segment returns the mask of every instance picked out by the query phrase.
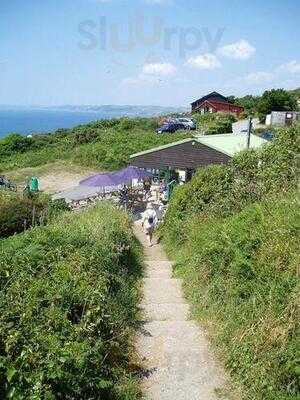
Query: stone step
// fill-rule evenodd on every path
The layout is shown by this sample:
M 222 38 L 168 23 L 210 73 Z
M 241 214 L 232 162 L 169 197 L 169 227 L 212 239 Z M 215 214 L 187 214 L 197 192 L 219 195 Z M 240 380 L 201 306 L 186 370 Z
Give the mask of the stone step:
M 145 394 L 147 399 L 158 400 L 213 400 L 217 399 L 215 389 L 219 387 L 224 383 L 208 349 L 207 341 L 202 333 L 201 335 L 197 326 L 193 321 L 155 321 L 144 324 L 143 331 L 139 338 L 138 348 L 148 373 L 143 386 Z
M 173 264 L 171 261 L 159 260 L 147 260 L 145 263 L 146 266 L 150 266 L 150 267 L 159 265 L 163 268 L 164 267 L 169 267 L 171 268 Z
M 182 296 L 181 283 L 180 279 L 153 278 L 152 278 L 145 278 L 144 281 L 143 295 L 144 293 L 142 304 L 157 303 L 185 303 Z
M 144 319 L 149 322 L 150 321 L 183 321 L 189 319 L 189 307 L 187 303 L 150 303 L 142 305 L 142 309 L 144 313 Z
M 147 261 L 145 267 L 145 273 L 146 277 L 151 278 L 171 278 L 172 276 L 172 263 L 168 261 Z

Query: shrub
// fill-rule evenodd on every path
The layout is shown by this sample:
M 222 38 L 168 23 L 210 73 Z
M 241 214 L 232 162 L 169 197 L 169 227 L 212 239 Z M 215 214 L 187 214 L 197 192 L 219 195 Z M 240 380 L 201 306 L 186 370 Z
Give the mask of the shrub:
M 78 130 L 76 131 L 73 136 L 74 144 L 77 145 L 93 142 L 99 139 L 100 133 L 98 130 L 91 128 L 84 128 L 86 129 Z
M 208 113 L 206 114 L 193 114 L 194 119 L 197 121 L 197 124 L 203 135 L 204 134 L 208 134 L 210 135 L 215 134 L 219 134 L 230 133 L 232 130 L 232 123 L 238 119 L 232 114 L 224 113 Z
M 267 114 L 271 113 L 273 111 L 290 111 L 297 110 L 298 108 L 296 97 L 291 93 L 283 89 L 272 89 L 264 92 L 257 105 L 257 111 L 261 122 L 263 123 Z
M 225 359 L 226 365 L 233 376 L 242 386 L 243 398 L 254 400 L 295 400 L 299 394 L 299 368 L 296 355 L 297 345 L 296 325 L 297 269 L 299 258 L 297 247 L 297 236 L 299 228 L 299 208 L 295 192 L 298 183 L 299 171 L 298 157 L 300 124 L 287 129 L 278 130 L 274 141 L 257 151 L 252 150 L 240 153 L 226 166 L 211 166 L 199 170 L 189 183 L 176 189 L 171 199 L 164 223 L 160 230 L 168 252 L 175 258 L 177 271 L 184 278 L 186 294 L 194 306 L 195 315 L 202 321 L 206 321 L 214 341 Z
M 21 153 L 27 151 L 31 147 L 33 142 L 32 138 L 28 138 L 18 134 L 11 134 L 6 137 L 5 138 L 0 140 L 0 156 L 5 156 L 10 155 L 14 153 Z
M 33 136 L 31 148 L 21 153 L 15 152 L 0 156 L 0 171 L 4 171 L 24 167 L 34 167 L 58 160 L 69 160 L 90 167 L 110 170 L 122 167 L 128 163 L 130 154 L 164 144 L 166 144 L 186 137 L 186 132 L 182 133 L 163 135 L 155 135 L 153 126 L 156 126 L 157 119 L 153 118 L 137 118 L 133 119 L 118 119 L 98 121 L 68 130 L 69 134 L 64 131 L 48 135 Z
M 230 372 L 243 387 L 243 398 L 248 399 L 282 400 L 297 399 L 300 391 L 299 378 L 299 366 L 297 358 L 297 293 L 299 293 L 299 282 L 297 276 L 299 261 L 297 246 L 297 232 L 299 228 L 299 208 L 293 194 L 288 200 L 275 198 L 263 204 L 250 205 L 240 213 L 222 220 L 209 219 L 205 224 L 195 216 L 189 218 L 185 232 L 188 242 L 177 259 L 176 270 L 178 275 L 184 277 L 186 295 L 193 305 L 195 315 L 212 328 L 212 339 L 221 353 Z
M 192 213 L 202 213 L 204 220 L 208 215 L 219 216 L 226 216 L 233 212 L 238 211 L 252 202 L 261 200 L 270 193 L 294 189 L 297 185 L 299 165 L 297 155 L 300 151 L 300 125 L 295 125 L 288 129 L 279 130 L 274 141 L 257 151 L 251 150 L 242 152 L 235 156 L 228 166 L 211 166 L 199 169 L 188 184 L 178 187 L 172 197 L 165 222 L 165 229 L 168 237 L 172 227 L 183 221 Z
M 132 348 L 131 339 L 136 323 L 138 292 L 137 283 L 140 276 L 139 250 L 132 234 L 130 224 L 126 216 L 107 204 L 102 203 L 99 207 L 79 215 L 67 214 L 60 221 L 42 228 L 36 228 L 25 233 L 3 241 L 0 260 L 0 397 L 19 399 L 123 399 L 134 400 L 138 394 L 131 371 L 130 358 Z
M 48 198 L 45 196 L 35 196 L 31 199 L 26 198 L 14 192 L 0 191 L 0 238 L 9 236 L 23 231 L 41 222 L 46 222 L 47 216 Z

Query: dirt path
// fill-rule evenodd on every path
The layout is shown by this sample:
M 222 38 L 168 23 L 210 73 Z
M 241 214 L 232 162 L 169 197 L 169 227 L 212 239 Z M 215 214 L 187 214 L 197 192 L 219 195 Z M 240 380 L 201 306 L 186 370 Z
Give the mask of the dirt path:
M 209 350 L 209 345 L 203 331 L 194 321 L 189 319 L 189 308 L 183 297 L 181 287 L 181 280 L 172 278 L 172 265 L 159 245 L 148 247 L 140 225 L 137 221 L 135 227 L 135 234 L 142 244 L 144 249 L 146 272 L 144 282 L 142 307 L 144 311 L 145 322 L 138 339 L 138 351 L 144 363 L 145 373 L 143 388 L 146 400 L 212 400 L 219 399 L 216 392 L 225 385 L 224 373 L 216 364 Z
M 37 176 L 40 184 L 40 190 L 45 192 L 51 194 L 70 189 L 78 185 L 81 179 L 99 172 L 81 166 L 75 165 L 66 161 L 58 161 L 52 163 L 43 165 L 36 167 L 21 168 L 11 171 L 4 172 L 5 175 L 21 188 L 23 188 L 28 180 L 32 176 Z

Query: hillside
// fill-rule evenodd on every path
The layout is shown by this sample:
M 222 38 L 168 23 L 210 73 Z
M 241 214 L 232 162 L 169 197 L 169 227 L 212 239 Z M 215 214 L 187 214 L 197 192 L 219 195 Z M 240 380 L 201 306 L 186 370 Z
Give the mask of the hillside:
M 24 137 L 19 135 L 12 135 L 0 140 L 0 172 L 8 171 L 20 168 L 41 166 L 59 160 L 66 160 L 82 166 L 105 170 L 113 170 L 122 167 L 128 163 L 130 154 L 150 148 L 175 141 L 186 137 L 185 131 L 174 134 L 156 135 L 155 130 L 160 122 L 158 118 L 137 118 L 133 119 L 121 118 L 109 120 L 101 120 L 69 129 L 60 129 L 50 135 L 36 135 L 31 138 Z
M 139 398 L 133 341 L 138 319 L 139 280 L 142 273 L 139 247 L 133 236 L 129 219 L 124 213 L 107 204 L 102 204 L 92 210 L 79 214 L 67 213 L 45 227 L 39 227 L 1 241 L 0 266 L 0 399 L 108 399 L 112 400 L 123 399 L 134 400 Z
M 298 163 L 300 125 L 280 130 L 274 142 L 260 151 L 249 151 L 235 157 L 229 166 L 215 166 L 199 170 L 190 183 L 178 188 L 172 198 L 161 233 L 167 250 L 174 259 L 176 276 L 184 278 L 186 297 L 193 306 L 193 314 L 201 324 L 206 324 L 212 340 L 229 371 L 243 394 L 242 398 L 249 400 L 297 400 L 300 393 L 297 345 L 299 338 L 297 331 L 297 295 L 299 291 L 299 205 L 296 192 L 299 170 Z

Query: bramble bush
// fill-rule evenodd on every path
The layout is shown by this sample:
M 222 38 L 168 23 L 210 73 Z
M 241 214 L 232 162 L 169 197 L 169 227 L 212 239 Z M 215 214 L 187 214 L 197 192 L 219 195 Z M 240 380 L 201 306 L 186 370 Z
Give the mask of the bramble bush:
M 125 214 L 104 203 L 96 208 L 80 214 L 65 214 L 60 220 L 43 228 L 39 227 L 5 240 L 1 241 L 0 269 L 0 398 L 27 399 L 95 399 L 112 400 L 117 399 L 132 400 L 137 398 L 139 392 L 134 375 L 135 367 L 131 360 L 132 344 L 132 335 L 136 327 L 139 293 L 138 284 L 141 273 L 140 250 L 132 234 L 130 222 Z
M 0 238 L 9 236 L 23 231 L 33 225 L 38 224 L 41 218 L 46 219 L 46 210 L 49 199 L 45 196 L 36 196 L 31 199 L 24 197 L 21 195 L 13 192 L 1 190 L 0 193 Z
M 224 134 L 232 132 L 232 123 L 237 121 L 236 115 L 225 113 L 215 113 L 199 114 L 195 113 L 193 116 L 197 123 L 198 128 L 202 134 L 212 135 L 217 134 Z
M 205 323 L 210 327 L 212 339 L 232 376 L 242 385 L 243 398 L 251 400 L 296 400 L 300 392 L 299 371 L 299 336 L 297 332 L 297 299 L 300 287 L 297 272 L 300 260 L 298 252 L 299 214 L 299 207 L 293 194 L 288 199 L 280 198 L 273 198 L 261 203 L 256 203 L 247 207 L 241 212 L 222 219 L 211 218 L 205 222 L 195 216 L 189 219 L 184 232 L 188 239 L 177 255 L 175 270 L 176 276 L 184 278 L 184 290 L 193 307 L 193 312 L 197 319 Z
M 19 193 L 1 190 L 0 193 L 0 239 L 22 232 L 34 226 L 47 224 L 48 223 L 59 214 L 69 210 L 69 208 L 64 200 L 51 200 L 47 195 L 40 193 L 34 194 L 29 198 Z
M 300 391 L 297 346 L 299 336 L 296 329 L 297 317 L 297 295 L 299 288 L 298 268 L 299 264 L 298 238 L 299 232 L 299 206 L 296 193 L 299 175 L 298 156 L 299 152 L 300 124 L 277 131 L 275 140 L 259 150 L 252 150 L 240 153 L 226 166 L 213 166 L 201 169 L 195 175 L 190 182 L 175 189 L 161 231 L 167 251 L 175 257 L 175 270 L 184 280 L 185 291 L 192 304 L 196 317 L 207 324 L 213 340 L 224 359 L 230 373 L 242 387 L 243 399 L 260 400 L 297 400 Z

